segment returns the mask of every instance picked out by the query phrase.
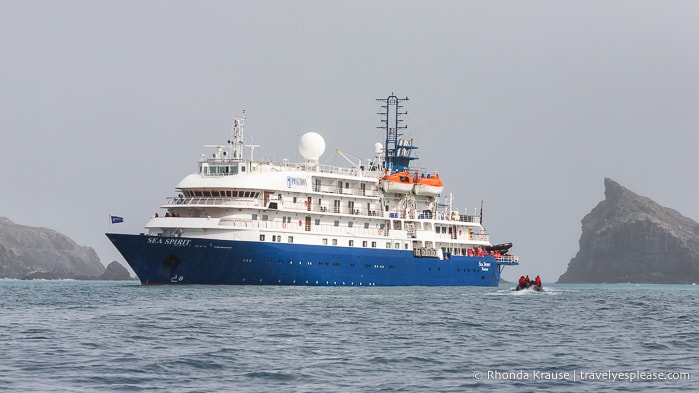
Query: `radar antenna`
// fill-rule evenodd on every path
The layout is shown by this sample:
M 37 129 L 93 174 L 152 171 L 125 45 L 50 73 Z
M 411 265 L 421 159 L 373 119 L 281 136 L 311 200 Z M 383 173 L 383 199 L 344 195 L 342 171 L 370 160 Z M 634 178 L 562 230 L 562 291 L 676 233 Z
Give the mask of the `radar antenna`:
M 260 147 L 260 145 L 257 145 L 251 144 L 249 145 L 245 145 L 245 146 L 250 148 L 251 151 L 250 156 L 251 154 L 250 161 L 252 162 L 254 161 L 253 157 L 255 148 Z
M 244 134 L 244 125 L 246 117 L 244 109 L 241 117 L 232 117 L 232 139 L 227 142 L 232 146 L 232 160 L 243 160 Z

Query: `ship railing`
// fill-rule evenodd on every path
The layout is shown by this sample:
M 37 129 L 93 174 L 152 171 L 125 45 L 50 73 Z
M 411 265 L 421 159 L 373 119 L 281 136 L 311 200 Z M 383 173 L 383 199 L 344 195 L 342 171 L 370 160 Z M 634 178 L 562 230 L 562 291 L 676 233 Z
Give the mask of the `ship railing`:
M 328 213 L 357 216 L 363 216 L 380 217 L 382 212 L 381 210 L 369 210 L 364 206 L 356 206 L 352 209 L 346 206 L 330 206 L 325 204 L 319 205 L 316 203 L 312 203 L 309 207 L 306 201 L 298 202 L 294 203 L 285 201 L 283 204 L 278 204 L 277 207 L 280 210 L 296 210 L 305 212 Z M 274 199 L 269 202 L 276 202 Z
M 371 189 L 364 189 L 353 187 L 339 187 L 336 185 L 325 185 L 317 186 L 313 185 L 313 191 L 318 192 L 332 194 L 338 194 L 355 196 L 376 197 L 379 195 L 377 190 Z
M 461 216 L 460 215 L 458 219 L 454 219 L 454 218 L 448 214 L 439 212 L 441 213 L 434 214 L 433 219 L 443 221 L 454 221 L 463 222 L 476 223 L 480 223 L 480 216 L 473 216 L 465 215 Z M 420 217 L 423 218 L 425 217 Z
M 308 231 L 304 220 L 295 220 L 291 222 L 286 222 L 275 220 L 255 220 L 246 218 L 234 217 L 220 218 L 219 225 L 244 228 L 254 228 L 278 230 L 285 233 L 306 233 L 316 235 L 344 235 L 369 237 L 384 236 L 389 237 L 389 230 L 386 228 L 365 228 L 362 226 L 357 226 L 349 227 L 345 225 L 341 226 L 336 226 L 333 224 L 327 224 L 311 225 Z
M 480 216 L 466 215 L 460 215 L 458 221 L 463 222 L 480 223 Z
M 304 221 L 300 221 L 284 222 L 276 220 L 255 220 L 236 217 L 231 217 L 227 218 L 223 218 L 219 221 L 219 225 L 244 228 L 254 228 L 278 230 L 285 233 L 304 233 L 316 235 L 327 235 L 373 237 L 381 236 L 386 237 L 390 237 L 390 230 L 387 228 L 374 227 L 376 228 L 365 228 L 362 226 L 357 226 L 349 227 L 345 225 L 341 226 L 336 226 L 333 224 L 320 224 L 318 225 L 312 224 L 309 231 Z
M 453 219 L 447 215 L 442 213 L 434 214 L 430 213 L 396 212 L 388 212 L 387 217 L 392 219 L 396 219 L 425 220 L 448 221 L 455 221 L 469 223 L 480 224 L 480 216 L 460 216 L 458 220 Z
M 286 161 L 282 163 L 277 163 L 269 161 L 254 161 L 249 171 L 254 172 L 281 171 L 279 170 L 306 172 L 315 172 L 335 174 L 350 176 L 379 177 L 382 172 L 377 170 L 368 170 L 363 168 L 351 167 L 345 167 L 330 165 L 322 165 L 306 163 L 291 163 Z M 238 174 L 237 166 L 240 160 L 227 158 L 205 158 L 198 161 L 200 167 L 198 172 L 201 172 L 201 164 L 208 164 L 213 170 L 207 171 L 206 176 L 225 176 Z M 230 170 L 228 166 L 236 167 L 235 170 Z
M 286 233 L 304 233 L 318 235 L 328 235 L 370 237 L 394 237 L 393 230 L 386 226 L 381 226 L 365 228 L 360 225 L 353 226 L 343 225 L 337 225 L 330 223 L 312 224 L 307 228 L 305 221 L 301 220 L 286 222 L 269 219 L 251 219 L 237 217 L 221 218 L 220 225 L 244 228 L 255 228 L 277 230 Z M 489 234 L 472 234 L 469 239 L 465 232 L 455 240 L 449 233 L 443 234 L 439 233 L 433 239 L 438 242 L 451 243 L 455 241 L 459 243 L 470 243 L 474 245 L 489 243 Z M 405 231 L 407 238 L 413 238 L 421 233 L 432 233 L 432 231 L 419 231 L 415 229 L 406 228 Z M 508 261 L 512 259 L 508 256 L 509 259 L 504 259 L 504 261 Z
M 304 172 L 315 172 L 337 174 L 351 176 L 369 175 L 369 171 L 365 171 L 357 168 L 342 167 L 330 165 L 319 165 L 303 163 L 285 163 L 279 167 L 288 170 L 294 170 Z
M 311 168 L 314 170 L 317 167 L 320 172 L 328 173 L 345 175 L 354 176 L 377 177 L 377 175 L 381 173 L 380 171 L 374 171 L 353 167 L 355 168 L 333 166 L 329 165 L 320 165 Z
M 502 255 L 500 256 L 495 258 L 497 262 L 501 263 L 518 264 L 518 257 L 514 255 Z
M 452 233 L 442 233 L 436 234 L 435 239 L 439 241 L 449 242 L 454 240 L 458 240 L 460 242 L 464 241 L 465 242 L 471 241 L 476 242 L 489 242 L 489 234 L 470 234 L 470 238 L 467 232 L 463 232 L 457 236 Z
M 471 239 L 469 240 L 484 241 L 489 241 L 489 235 L 487 234 L 471 234 Z
M 341 167 L 326 165 L 320 165 L 320 171 L 323 172 L 336 174 L 347 175 L 355 175 L 361 174 L 361 172 L 354 168 Z
M 210 197 L 168 197 L 165 202 L 166 206 L 198 205 L 217 206 L 243 205 L 244 206 L 258 206 L 259 204 L 258 199 L 244 198 L 232 198 Z

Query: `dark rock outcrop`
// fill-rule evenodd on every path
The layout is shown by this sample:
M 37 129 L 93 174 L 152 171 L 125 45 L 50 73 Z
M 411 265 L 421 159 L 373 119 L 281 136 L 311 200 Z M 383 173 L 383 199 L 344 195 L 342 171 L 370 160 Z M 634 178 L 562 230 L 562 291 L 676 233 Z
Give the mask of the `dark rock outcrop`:
M 650 199 L 634 193 L 606 177 L 605 182 L 605 199 L 582 219 L 582 234 L 579 242 L 580 248 L 577 254 L 570 262 L 567 271 L 559 278 L 558 283 L 690 283 L 699 282 L 699 224 L 672 209 L 661 206 Z
M 130 280 L 132 279 L 127 269 L 120 264 L 116 261 L 112 261 L 107 267 L 105 271 L 102 275 L 97 278 L 100 280 Z
M 78 245 L 68 237 L 52 229 L 31 227 L 16 224 L 7 218 L 0 217 L 0 277 L 5 278 L 32 279 L 95 279 L 106 271 L 93 248 Z

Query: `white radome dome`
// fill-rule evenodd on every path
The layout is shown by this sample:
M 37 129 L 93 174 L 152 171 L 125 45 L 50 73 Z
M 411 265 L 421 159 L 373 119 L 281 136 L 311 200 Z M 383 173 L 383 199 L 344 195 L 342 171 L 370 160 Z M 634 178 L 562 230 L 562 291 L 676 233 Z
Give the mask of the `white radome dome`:
M 307 132 L 300 137 L 298 144 L 298 151 L 306 160 L 317 161 L 324 152 L 325 150 L 325 142 L 323 137 L 319 134 L 315 132 Z
M 383 152 L 383 147 L 381 143 L 375 143 L 374 146 L 374 150 L 375 154 L 379 154 Z

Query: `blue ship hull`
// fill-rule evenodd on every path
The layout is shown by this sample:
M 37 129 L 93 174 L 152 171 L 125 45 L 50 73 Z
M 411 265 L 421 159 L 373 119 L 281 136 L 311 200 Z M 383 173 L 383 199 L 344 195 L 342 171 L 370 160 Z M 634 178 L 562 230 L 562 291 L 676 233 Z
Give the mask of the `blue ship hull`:
M 499 284 L 501 265 L 493 256 L 452 256 L 448 259 L 414 257 L 412 251 L 349 247 L 326 246 L 219 240 L 195 238 L 183 238 L 108 233 L 108 237 L 123 256 L 137 275 L 142 284 L 215 284 L 238 285 L 375 286 L 495 286 Z

